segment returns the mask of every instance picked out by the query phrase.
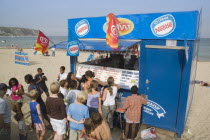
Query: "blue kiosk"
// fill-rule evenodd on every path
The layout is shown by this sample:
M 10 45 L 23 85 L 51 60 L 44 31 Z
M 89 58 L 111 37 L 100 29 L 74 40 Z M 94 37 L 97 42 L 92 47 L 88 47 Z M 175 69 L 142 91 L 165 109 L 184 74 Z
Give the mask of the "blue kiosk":
M 71 72 L 76 72 L 76 77 L 80 78 L 86 70 L 92 70 L 101 81 L 106 81 L 107 76 L 113 76 L 116 83 L 122 85 L 120 91 L 123 95 L 125 97 L 130 95 L 130 87 L 136 84 L 139 88 L 139 92 L 148 96 L 148 103 L 143 108 L 142 123 L 145 124 L 175 132 L 180 138 L 184 130 L 193 97 L 194 89 L 193 81 L 195 78 L 199 41 L 199 36 L 198 32 L 199 28 L 199 19 L 200 15 L 198 11 L 187 11 L 185 12 L 154 13 L 148 14 L 142 14 L 120 15 L 116 16 L 121 23 L 115 27 L 118 28 L 120 36 L 119 47 L 117 50 L 112 49 L 111 47 L 107 46 L 105 39 L 107 26 L 106 17 L 93 17 L 70 19 L 68 21 L 68 34 L 67 55 L 70 56 L 70 66 Z M 87 51 L 96 54 L 105 54 L 104 57 L 98 57 L 94 60 L 90 59 L 86 62 L 80 63 L 78 61 L 80 51 Z

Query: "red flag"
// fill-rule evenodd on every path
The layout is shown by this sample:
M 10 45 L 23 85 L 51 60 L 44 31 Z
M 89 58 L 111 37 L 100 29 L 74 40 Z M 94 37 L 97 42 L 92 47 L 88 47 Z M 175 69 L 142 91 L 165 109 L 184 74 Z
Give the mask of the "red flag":
M 107 27 L 106 40 L 107 46 L 108 44 L 111 48 L 116 49 L 118 48 L 119 32 L 118 31 L 117 24 L 121 23 L 120 22 L 113 13 L 108 14 L 106 17 L 107 23 L 108 29 Z
M 43 52 L 48 52 L 49 40 L 50 39 L 46 36 L 40 31 L 39 31 L 36 45 L 35 50 Z

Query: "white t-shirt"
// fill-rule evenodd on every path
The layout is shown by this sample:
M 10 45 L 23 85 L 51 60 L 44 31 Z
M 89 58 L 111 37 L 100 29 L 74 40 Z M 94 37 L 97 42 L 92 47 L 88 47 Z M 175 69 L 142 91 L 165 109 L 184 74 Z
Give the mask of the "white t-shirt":
M 107 92 L 108 90 L 105 101 L 103 103 L 104 106 L 110 106 L 115 105 L 115 98 L 117 94 L 117 87 L 116 86 L 112 86 L 113 92 L 113 93 L 111 96 L 108 89 Z
M 11 121 L 11 110 L 10 106 L 7 101 L 1 98 L 0 99 L 0 114 L 2 115 L 4 123 L 10 123 Z
M 59 82 L 62 80 L 66 80 L 68 74 L 66 73 L 61 74 L 60 72 L 59 76 L 60 78 Z
M 60 87 L 60 91 L 64 96 L 64 98 L 65 100 L 68 93 L 69 90 L 66 89 L 62 87 Z

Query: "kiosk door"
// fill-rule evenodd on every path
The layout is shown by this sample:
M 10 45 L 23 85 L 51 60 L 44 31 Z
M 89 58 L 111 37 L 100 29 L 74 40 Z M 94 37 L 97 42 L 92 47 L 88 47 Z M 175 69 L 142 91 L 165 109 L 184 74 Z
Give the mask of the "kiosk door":
M 145 65 L 146 71 L 145 78 L 145 84 L 146 88 L 145 94 L 148 95 L 148 104 L 143 108 L 144 116 L 143 123 L 154 126 L 158 126 L 158 127 L 171 129 L 175 128 L 176 122 L 177 112 L 179 99 L 179 95 L 181 86 L 181 78 L 184 61 L 184 52 L 183 47 L 173 47 L 173 48 L 165 46 L 157 46 L 147 45 L 145 50 L 146 54 L 146 61 Z

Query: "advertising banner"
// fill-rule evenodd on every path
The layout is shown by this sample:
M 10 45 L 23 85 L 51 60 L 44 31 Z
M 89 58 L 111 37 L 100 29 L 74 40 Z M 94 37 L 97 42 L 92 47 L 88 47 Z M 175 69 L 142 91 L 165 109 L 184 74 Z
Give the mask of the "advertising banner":
M 187 12 L 180 12 L 162 13 L 142 14 L 120 15 L 116 16 L 120 23 L 116 25 L 117 31 L 118 29 L 120 39 L 165 39 L 180 40 L 184 40 L 183 34 L 185 34 L 187 40 L 194 40 L 196 37 L 197 24 L 198 12 L 196 11 L 191 11 Z M 78 38 L 105 38 L 107 31 L 107 23 L 105 15 L 104 17 L 92 17 L 72 19 L 68 19 L 68 29 L 75 33 Z

